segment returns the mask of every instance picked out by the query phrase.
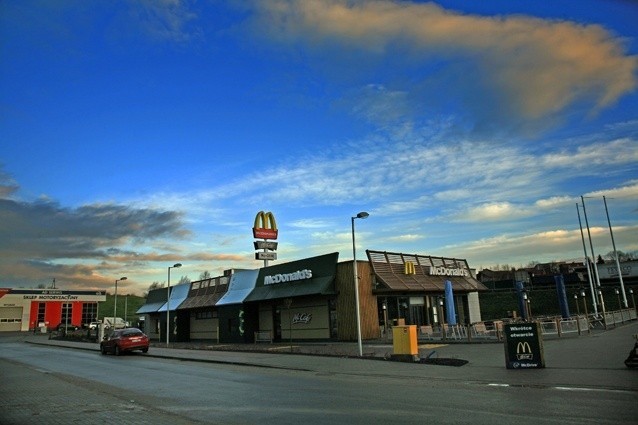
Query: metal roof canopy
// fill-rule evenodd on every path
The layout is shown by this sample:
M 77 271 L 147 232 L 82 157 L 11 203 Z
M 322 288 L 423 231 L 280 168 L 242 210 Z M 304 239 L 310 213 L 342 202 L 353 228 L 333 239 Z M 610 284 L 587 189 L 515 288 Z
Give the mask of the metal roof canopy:
M 147 303 L 141 306 L 136 312 L 136 314 L 154 313 L 158 311 L 161 307 L 165 305 L 165 300 L 164 302 L 152 303 Z
M 217 306 L 239 304 L 243 303 L 250 293 L 255 288 L 259 270 L 243 270 L 235 272 L 231 277 L 230 283 L 227 291 L 216 304 Z
M 136 314 L 152 313 L 156 313 L 166 302 L 166 293 L 167 289 L 165 288 L 157 288 L 149 291 L 146 300 L 145 304 L 140 307 L 136 312 Z
M 426 256 L 415 254 L 391 253 L 392 252 L 366 250 L 372 269 L 378 281 L 386 287 L 376 289 L 377 293 L 389 290 L 396 291 L 443 293 L 445 289 L 445 281 L 451 281 L 454 292 L 463 292 L 486 291 L 487 287 L 474 278 L 465 259 Z M 430 269 L 440 267 L 448 269 L 459 269 L 467 272 L 467 276 L 447 275 L 432 275 Z M 411 273 L 406 273 L 406 263 L 411 263 L 414 267 Z
M 190 289 L 190 284 L 179 284 L 174 286 L 171 286 L 169 302 L 170 302 L 170 311 L 175 311 L 187 297 Z M 163 312 L 167 311 L 168 303 L 164 303 L 158 310 L 158 312 Z
M 212 278 L 190 283 L 190 289 L 187 297 L 184 302 L 180 304 L 178 310 L 195 308 L 212 307 L 226 294 L 229 287 L 229 282 L 231 278 L 228 276 L 221 276 Z

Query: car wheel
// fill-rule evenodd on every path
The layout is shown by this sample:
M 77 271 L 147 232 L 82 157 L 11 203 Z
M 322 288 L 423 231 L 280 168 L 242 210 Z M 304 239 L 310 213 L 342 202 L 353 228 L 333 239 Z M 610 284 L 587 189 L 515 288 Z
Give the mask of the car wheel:
M 147 353 L 148 352 L 148 348 L 143 348 L 142 351 L 143 353 Z
M 101 346 L 101 353 L 102 355 L 106 355 L 107 354 L 107 350 L 105 346 Z
M 114 350 L 114 354 L 117 356 L 119 356 L 121 353 L 120 347 L 117 345 L 115 345 Z

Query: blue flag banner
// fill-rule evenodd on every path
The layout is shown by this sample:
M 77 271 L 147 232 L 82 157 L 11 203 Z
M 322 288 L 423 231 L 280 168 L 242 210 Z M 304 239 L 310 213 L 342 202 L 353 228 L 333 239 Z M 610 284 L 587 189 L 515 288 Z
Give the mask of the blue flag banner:
M 519 311 L 522 318 L 526 321 L 528 320 L 527 314 L 526 301 L 523 297 L 523 295 L 524 287 L 523 282 L 517 281 L 515 283 L 517 294 L 518 301 L 519 305 Z
M 569 308 L 564 280 L 562 275 L 555 275 L 554 278 L 556 286 L 558 299 L 562 317 L 566 319 L 570 318 Z
M 450 281 L 445 281 L 445 296 L 446 316 L 446 320 L 448 325 L 457 325 L 453 293 L 452 284 Z

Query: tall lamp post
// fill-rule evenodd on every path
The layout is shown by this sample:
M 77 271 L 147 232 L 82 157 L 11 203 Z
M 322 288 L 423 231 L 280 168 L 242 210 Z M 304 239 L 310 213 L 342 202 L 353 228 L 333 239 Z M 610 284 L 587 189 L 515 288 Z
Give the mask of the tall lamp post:
M 577 317 L 580 316 L 580 311 L 578 298 L 579 298 L 578 292 L 574 294 L 575 303 L 577 310 Z
M 361 325 L 360 312 L 359 291 L 359 287 L 357 265 L 356 249 L 355 238 L 355 228 L 354 219 L 365 219 L 370 215 L 366 212 L 359 212 L 355 217 L 351 217 L 352 231 L 353 255 L 353 272 L 355 291 L 356 314 L 357 332 L 358 348 L 359 356 L 362 357 L 363 353 L 362 346 Z
M 118 282 L 121 281 L 127 280 L 127 277 L 122 277 L 119 279 L 115 280 L 115 288 L 114 303 L 113 322 L 113 323 L 114 328 L 116 324 L 117 310 L 117 294 Z
M 598 293 L 602 310 L 603 318 L 603 324 L 605 331 L 607 328 L 607 322 L 605 304 L 602 290 L 600 289 L 598 289 Z
M 620 311 L 623 307 L 621 304 L 620 297 L 620 290 L 618 288 L 614 288 L 615 293 L 617 296 L 619 308 Z
M 585 316 L 587 327 L 587 329 L 588 335 L 591 331 L 590 324 L 589 320 L 587 303 L 586 296 L 586 292 L 584 289 L 580 289 L 580 294 L 583 301 Z
M 527 309 L 527 291 L 523 291 L 523 319 L 527 322 L 529 322 L 529 312 Z
M 632 302 L 634 310 L 636 310 L 636 305 L 634 296 L 634 292 L 632 288 L 630 288 L 629 291 L 630 294 L 632 299 Z
M 446 339 L 446 329 L 445 325 L 444 308 L 444 297 L 438 296 L 440 297 L 437 297 L 439 312 L 438 311 L 439 319 L 439 324 L 441 331 L 441 336 L 443 341 L 447 340 Z
M 168 266 L 168 273 L 167 296 L 167 315 L 166 340 L 166 344 L 168 347 L 170 340 L 170 327 L 171 329 L 170 322 L 170 272 L 172 268 L 178 268 L 182 266 L 182 264 L 181 263 L 177 263 L 172 266 Z

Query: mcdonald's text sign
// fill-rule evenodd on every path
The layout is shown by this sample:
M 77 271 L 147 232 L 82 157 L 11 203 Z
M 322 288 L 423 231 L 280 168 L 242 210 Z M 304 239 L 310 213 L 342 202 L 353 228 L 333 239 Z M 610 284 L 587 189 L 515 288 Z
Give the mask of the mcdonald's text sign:
M 545 364 L 542 340 L 542 334 L 539 323 L 514 323 L 504 325 L 505 343 L 506 367 L 509 369 L 519 369 L 544 368 Z
M 276 223 L 275 218 L 272 212 L 259 211 L 255 218 L 253 230 L 253 234 L 255 238 L 264 239 L 277 239 L 278 231 Z

